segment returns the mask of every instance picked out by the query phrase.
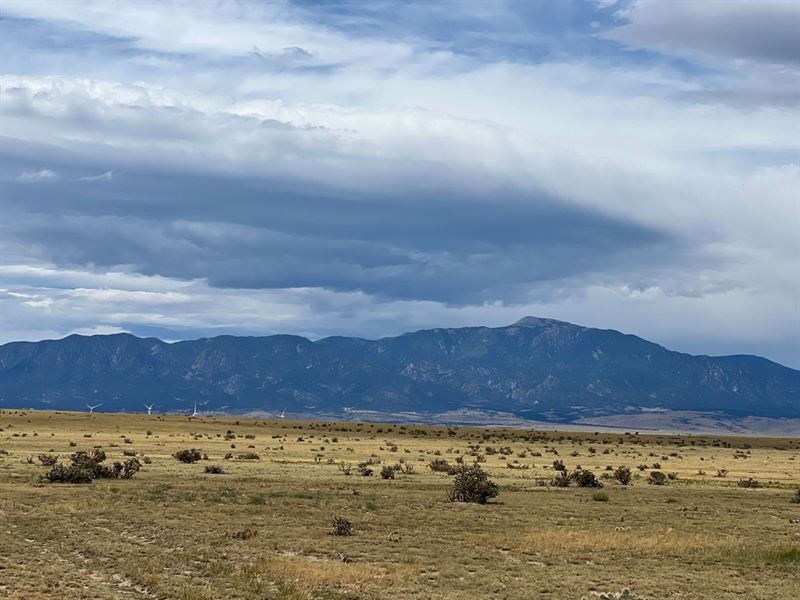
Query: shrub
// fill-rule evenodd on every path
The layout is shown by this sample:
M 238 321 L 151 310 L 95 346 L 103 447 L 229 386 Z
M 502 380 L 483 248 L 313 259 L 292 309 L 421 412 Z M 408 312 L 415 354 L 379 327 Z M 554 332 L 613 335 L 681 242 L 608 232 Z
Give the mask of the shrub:
M 457 468 L 455 472 L 452 487 L 447 496 L 448 500 L 452 502 L 465 502 L 483 504 L 487 503 L 490 499 L 496 497 L 499 492 L 498 486 L 488 478 L 488 475 L 482 470 L 478 464 L 470 466 L 462 466 Z
M 453 475 L 462 467 L 456 467 L 447 462 L 445 459 L 440 459 L 438 458 L 431 461 L 428 466 L 432 471 L 437 472 L 443 472 L 449 475 Z
M 599 488 L 603 486 L 602 482 L 598 481 L 595 474 L 591 471 L 578 468 L 571 475 L 571 477 L 579 487 Z
M 648 479 L 648 483 L 654 485 L 665 485 L 667 482 L 667 476 L 663 472 L 659 471 L 652 471 L 649 475 Z
M 401 463 L 394 466 L 396 471 L 399 471 L 404 474 L 409 475 L 414 474 L 415 468 L 413 464 Z
M 96 449 L 89 452 L 81 451 L 72 454 L 70 458 L 71 464 L 67 466 L 59 464 L 53 464 L 50 471 L 43 476 L 43 480 L 53 483 L 90 483 L 93 479 L 106 478 L 115 478 L 130 479 L 140 470 L 141 464 L 135 457 L 121 463 L 115 462 L 112 467 L 101 464 L 105 461 L 106 455 L 102 450 Z
M 798 504 L 800 504 L 800 489 L 799 489 L 797 490 L 796 490 L 791 499 L 790 502 Z
M 223 468 L 221 466 L 217 465 L 208 465 L 204 467 L 204 472 L 210 474 L 224 474 L 225 472 Z
M 557 487 L 568 487 L 572 480 L 567 471 L 559 471 L 557 475 L 551 480 L 550 485 Z
M 621 592 L 591 592 L 589 596 L 582 599 L 583 600 L 643 600 L 642 598 L 632 593 L 628 588 L 624 588 Z
M 380 474 L 383 479 L 395 479 L 395 468 L 388 465 L 386 465 L 381 468 Z
M 89 472 L 85 469 L 74 464 L 67 466 L 56 464 L 43 476 L 44 480 L 51 483 L 62 483 L 85 484 L 91 483 L 92 478 Z
M 756 480 L 751 477 L 747 479 L 740 479 L 737 483 L 738 487 L 755 489 L 756 488 L 760 488 L 761 484 Z
M 613 476 L 620 484 L 625 485 L 630 484 L 632 478 L 632 474 L 631 469 L 625 466 L 620 466 L 614 471 Z
M 336 516 L 332 521 L 332 529 L 331 534 L 335 536 L 348 536 L 352 535 L 352 526 L 351 522 L 347 519 L 340 516 Z
M 192 448 L 192 449 L 176 451 L 172 456 L 182 463 L 193 463 L 198 461 L 202 459 L 202 454 L 199 450 Z
M 84 451 L 79 451 L 72 454 L 70 458 L 71 462 L 77 467 L 86 470 L 93 479 L 103 477 L 109 476 L 110 469 L 100 464 L 106 460 L 106 455 L 104 451 L 100 449 L 94 449 L 88 452 Z
M 134 450 L 126 449 L 124 450 L 123 451 L 123 455 L 126 456 L 131 457 L 135 457 L 137 454 L 138 453 Z
M 595 492 L 592 497 L 593 501 L 603 502 L 607 502 L 609 499 L 608 495 L 604 492 Z
M 238 531 L 230 532 L 228 535 L 229 538 L 240 540 L 246 540 L 255 537 L 257 534 L 257 530 L 250 528 L 246 528 Z
M 241 460 L 260 460 L 260 456 L 256 453 L 251 452 L 247 453 L 239 454 L 238 458 Z
M 553 466 L 554 470 L 559 471 L 563 473 L 567 473 L 567 469 L 562 460 L 556 460 L 553 462 Z
M 56 455 L 45 454 L 41 454 L 37 457 L 42 466 L 52 466 L 56 464 L 58 460 L 58 456 Z
M 118 476 L 124 479 L 130 479 L 139 471 L 141 467 L 141 463 L 136 458 L 132 458 L 123 462 L 121 471 Z M 120 463 L 114 463 L 115 471 Z

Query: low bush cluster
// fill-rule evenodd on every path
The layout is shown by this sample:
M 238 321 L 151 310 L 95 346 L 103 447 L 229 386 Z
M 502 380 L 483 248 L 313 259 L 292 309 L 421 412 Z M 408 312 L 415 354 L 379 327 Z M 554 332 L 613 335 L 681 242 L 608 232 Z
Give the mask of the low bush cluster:
M 352 524 L 347 518 L 339 516 L 335 516 L 331 525 L 332 529 L 331 534 L 335 536 L 348 536 L 352 535 Z
M 58 456 L 49 454 L 40 454 L 38 457 L 40 463 L 44 466 L 52 466 L 56 464 L 58 460 Z
M 102 464 L 106 459 L 106 454 L 100 448 L 88 452 L 80 451 L 71 455 L 69 465 L 53 464 L 50 470 L 43 476 L 43 480 L 52 483 L 71 483 L 82 484 L 89 483 L 95 479 L 130 479 L 141 469 L 141 463 L 135 458 L 131 458 L 122 462 L 114 462 L 112 466 Z
M 458 471 L 460 467 L 453 466 L 449 462 L 444 459 L 437 458 L 431 461 L 428 466 L 432 471 L 437 472 L 443 472 L 449 475 L 453 475 Z
M 497 485 L 489 479 L 488 475 L 484 472 L 478 464 L 470 466 L 463 465 L 457 468 L 454 474 L 454 479 L 451 489 L 448 493 L 447 499 L 451 502 L 462 502 L 484 504 L 499 494 L 499 490 Z
M 591 592 L 590 596 L 581 598 L 583 600 L 643 600 L 641 597 L 634 594 L 628 588 L 624 588 L 621 592 Z
M 613 474 L 613 478 L 623 485 L 629 485 L 632 479 L 632 474 L 631 469 L 625 466 L 620 466 L 615 470 Z
M 196 462 L 202 459 L 203 456 L 200 450 L 192 448 L 192 449 L 181 450 L 174 453 L 173 457 L 179 461 L 187 464 Z
M 760 488 L 761 484 L 756 480 L 751 477 L 746 479 L 741 479 L 737 482 L 737 486 L 743 488 L 749 488 L 753 489 Z
M 601 488 L 603 485 L 592 471 L 578 467 L 571 474 L 566 468 L 558 469 L 558 474 L 551 480 L 550 485 L 557 487 L 569 487 L 572 483 L 579 487 L 594 488 Z

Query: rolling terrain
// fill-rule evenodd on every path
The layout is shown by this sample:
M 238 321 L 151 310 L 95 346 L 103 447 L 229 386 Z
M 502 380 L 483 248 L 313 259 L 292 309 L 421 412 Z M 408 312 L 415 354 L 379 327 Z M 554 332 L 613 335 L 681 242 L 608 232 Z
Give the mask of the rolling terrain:
M 800 502 L 800 439 L 541 431 L 328 421 L 256 420 L 239 417 L 80 413 L 0 410 L 0 597 L 16 600 L 62 599 L 267 600 L 563 600 L 598 599 L 590 593 L 631 589 L 638 599 L 734 600 L 744 598 L 795 600 L 800 578 Z M 142 467 L 132 478 L 101 478 L 85 484 L 47 482 L 48 463 L 68 465 L 72 454 L 97 450 L 107 454 L 106 464 L 136 459 Z M 455 477 L 433 466 L 475 463 L 497 484 L 499 493 L 485 505 L 447 501 Z M 595 473 L 603 487 L 553 486 L 558 460 L 571 472 L 580 466 Z M 352 536 L 331 535 L 335 516 L 350 521 Z M 194 447 L 203 457 L 189 465 L 174 455 Z M 631 480 L 625 485 L 613 475 L 620 466 L 630 468 Z M 650 483 L 655 471 L 668 475 L 661 486 Z

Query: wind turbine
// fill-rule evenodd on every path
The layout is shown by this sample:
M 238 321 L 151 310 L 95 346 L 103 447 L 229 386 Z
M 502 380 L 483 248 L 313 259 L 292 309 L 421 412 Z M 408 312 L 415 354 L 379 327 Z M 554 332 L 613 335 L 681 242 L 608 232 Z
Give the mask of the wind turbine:
M 197 408 L 197 404 L 195 400 L 194 406 L 194 410 L 191 416 L 194 417 L 198 416 Z
M 151 405 L 144 404 L 144 405 L 147 410 L 147 414 L 150 415 L 151 413 L 152 407 L 153 409 L 154 404 L 149 404 Z
M 284 408 L 280 416 L 281 419 L 284 419 L 285 417 L 285 415 L 286 409 Z
M 100 404 L 93 405 L 86 405 L 90 412 L 90 414 L 93 414 L 93 410 L 103 405 L 102 404 L 101 402 Z

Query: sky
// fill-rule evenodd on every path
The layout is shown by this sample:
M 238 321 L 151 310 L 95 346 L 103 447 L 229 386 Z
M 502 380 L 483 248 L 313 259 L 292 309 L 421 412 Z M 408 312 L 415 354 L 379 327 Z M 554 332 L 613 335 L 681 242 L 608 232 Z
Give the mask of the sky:
M 171 341 L 224 334 L 382 337 L 422 328 L 509 324 L 528 314 L 632 333 L 677 350 L 699 354 L 757 354 L 800 368 L 800 5 L 794 1 L 550 1 L 167 2 L 0 0 L 0 342 L 126 331 Z

